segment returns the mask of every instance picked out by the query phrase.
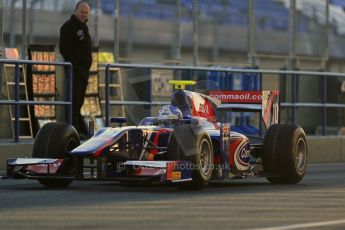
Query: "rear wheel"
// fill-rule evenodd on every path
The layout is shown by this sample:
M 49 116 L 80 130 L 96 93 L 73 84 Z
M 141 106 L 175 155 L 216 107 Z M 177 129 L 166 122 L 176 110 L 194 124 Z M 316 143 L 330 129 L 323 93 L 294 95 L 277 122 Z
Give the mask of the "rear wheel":
M 64 159 L 63 163 L 58 170 L 57 175 L 62 176 L 70 176 L 73 172 L 73 158 L 69 155 L 67 153 L 77 147 L 80 143 L 79 136 L 77 132 L 73 126 L 64 123 L 58 122 L 52 122 L 44 125 L 39 131 L 36 137 L 33 148 L 33 157 L 38 158 L 53 158 Z M 48 187 L 66 187 L 72 183 L 73 179 L 39 179 L 40 183 Z
M 266 178 L 272 183 L 276 183 L 295 184 L 301 181 L 305 174 L 307 166 L 308 149 L 307 146 L 306 136 L 302 128 L 296 125 L 277 124 L 270 127 L 267 132 L 264 140 L 263 151 L 263 166 L 266 173 L 274 175 Z
M 201 189 L 207 186 L 208 183 L 211 178 L 213 169 L 213 149 L 211 140 L 209 135 L 205 131 L 205 130 L 198 126 L 185 125 L 176 128 L 172 133 L 169 139 L 168 148 L 168 160 L 186 160 L 192 163 L 191 167 L 193 170 L 192 177 L 192 181 L 178 184 L 179 189 L 196 190 Z

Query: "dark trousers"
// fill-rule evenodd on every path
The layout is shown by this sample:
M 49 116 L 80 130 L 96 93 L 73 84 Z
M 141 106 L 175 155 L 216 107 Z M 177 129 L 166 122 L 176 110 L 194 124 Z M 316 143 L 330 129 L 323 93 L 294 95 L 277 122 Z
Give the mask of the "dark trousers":
M 72 123 L 78 132 L 83 134 L 87 134 L 88 132 L 87 128 L 83 120 L 80 110 L 84 102 L 84 98 L 86 91 L 88 83 L 89 74 L 89 70 L 79 66 L 73 66 L 73 73 L 72 100 Z

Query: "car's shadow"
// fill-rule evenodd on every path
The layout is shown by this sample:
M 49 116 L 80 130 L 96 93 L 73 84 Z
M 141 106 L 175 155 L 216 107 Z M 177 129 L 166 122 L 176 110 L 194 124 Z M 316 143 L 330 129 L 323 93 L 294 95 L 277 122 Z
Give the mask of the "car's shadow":
M 7 210 L 12 208 L 39 207 L 70 207 L 78 205 L 91 205 L 111 202 L 117 205 L 126 202 L 142 202 L 202 199 L 212 196 L 222 196 L 225 194 L 234 197 L 252 196 L 254 194 L 277 192 L 278 193 L 283 191 L 288 192 L 299 190 L 309 189 L 310 185 L 305 184 L 289 185 L 273 185 L 259 178 L 259 180 L 252 180 L 248 179 L 242 180 L 234 180 L 230 182 L 218 183 L 210 183 L 209 186 L 201 190 L 194 190 L 188 191 L 179 189 L 174 185 L 126 185 L 118 183 L 104 182 L 95 182 L 79 181 L 73 182 L 68 188 L 48 188 L 41 185 L 35 181 L 27 181 L 16 184 L 12 182 L 3 184 L 0 180 L 0 189 L 2 208 L 6 207 Z

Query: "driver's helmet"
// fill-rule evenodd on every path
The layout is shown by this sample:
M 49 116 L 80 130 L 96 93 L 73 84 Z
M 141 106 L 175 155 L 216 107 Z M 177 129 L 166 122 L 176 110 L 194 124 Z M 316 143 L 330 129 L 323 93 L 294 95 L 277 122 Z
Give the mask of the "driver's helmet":
M 180 109 L 172 105 L 164 105 L 159 111 L 158 116 L 161 117 L 172 119 L 182 119 L 183 117 L 182 113 Z

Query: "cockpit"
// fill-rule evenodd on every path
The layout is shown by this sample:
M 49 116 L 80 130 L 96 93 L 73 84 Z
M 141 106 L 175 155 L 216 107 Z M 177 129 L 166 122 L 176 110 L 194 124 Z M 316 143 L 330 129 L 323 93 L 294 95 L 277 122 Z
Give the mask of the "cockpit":
M 191 124 L 191 123 L 202 126 L 205 129 L 219 129 L 219 125 L 216 123 L 214 123 L 207 121 L 207 119 L 202 118 L 198 117 L 194 117 L 190 119 L 172 119 L 168 118 L 152 117 L 145 117 L 139 124 L 139 126 L 157 126 L 165 128 L 174 128 L 179 125 L 187 124 Z

